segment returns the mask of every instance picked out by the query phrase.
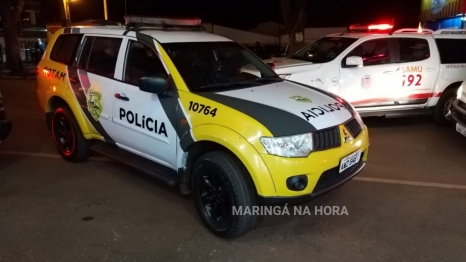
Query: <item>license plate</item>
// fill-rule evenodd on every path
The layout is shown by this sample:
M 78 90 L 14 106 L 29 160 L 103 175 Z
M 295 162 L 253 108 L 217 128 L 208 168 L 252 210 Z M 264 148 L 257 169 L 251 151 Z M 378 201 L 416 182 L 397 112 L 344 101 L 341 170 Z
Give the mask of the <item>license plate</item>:
M 460 133 L 464 136 L 466 136 L 466 127 L 463 126 L 458 123 L 457 123 L 456 127 L 456 131 Z
M 340 173 L 344 171 L 354 165 L 358 163 L 360 159 L 362 152 L 363 151 L 359 150 L 349 155 L 342 159 L 340 166 L 340 170 L 339 171 Z

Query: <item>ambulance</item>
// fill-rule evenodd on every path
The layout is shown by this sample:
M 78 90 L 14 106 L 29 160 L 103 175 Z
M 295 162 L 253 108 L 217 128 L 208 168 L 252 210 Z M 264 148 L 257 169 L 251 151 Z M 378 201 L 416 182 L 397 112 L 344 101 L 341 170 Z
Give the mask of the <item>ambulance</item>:
M 294 54 L 287 57 L 265 60 L 281 77 L 290 81 L 309 85 L 338 95 L 350 102 L 362 116 L 395 116 L 430 113 L 438 124 L 452 124 L 451 106 L 456 97 L 458 88 L 466 78 L 466 29 L 446 29 L 434 31 L 420 28 L 407 28 L 394 31 L 392 24 L 373 24 L 371 25 L 350 25 L 347 32 L 328 35 L 308 45 Z

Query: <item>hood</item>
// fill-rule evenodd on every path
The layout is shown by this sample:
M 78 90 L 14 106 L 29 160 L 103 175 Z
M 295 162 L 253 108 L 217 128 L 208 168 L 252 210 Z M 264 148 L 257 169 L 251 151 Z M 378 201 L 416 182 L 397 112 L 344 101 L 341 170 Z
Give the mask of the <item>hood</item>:
M 322 65 L 320 64 L 314 64 L 314 63 L 301 60 L 284 57 L 282 58 L 276 58 L 264 60 L 264 62 L 268 63 L 272 63 L 275 64 L 275 69 L 287 68 L 289 67 L 304 66 L 315 65 L 316 68 L 318 68 Z
M 346 106 L 336 98 L 320 90 L 300 84 L 287 81 L 248 88 L 219 92 L 202 92 L 197 94 L 241 112 L 255 119 L 264 125 L 275 137 L 292 135 L 313 132 L 342 124 L 352 118 L 352 109 Z

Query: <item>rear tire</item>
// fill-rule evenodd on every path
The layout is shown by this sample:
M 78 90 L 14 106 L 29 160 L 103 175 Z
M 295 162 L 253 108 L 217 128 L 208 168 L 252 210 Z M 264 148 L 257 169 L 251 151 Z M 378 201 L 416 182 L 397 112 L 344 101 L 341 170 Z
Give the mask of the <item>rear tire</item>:
M 437 104 L 434 108 L 433 115 L 432 115 L 435 122 L 440 125 L 449 125 L 453 124 L 453 120 L 451 114 L 451 110 L 452 102 L 456 99 L 457 93 L 458 88 L 448 88 L 443 94 L 440 98 Z
M 70 109 L 66 106 L 62 106 L 55 109 L 51 121 L 52 135 L 56 146 L 61 156 L 66 160 L 70 162 L 80 162 L 89 158 L 91 154 L 90 145 L 91 147 L 91 141 L 85 139 L 77 122 Z
M 254 228 L 257 222 L 257 215 L 251 214 L 244 214 L 247 209 L 251 213 L 253 208 L 257 203 L 255 190 L 246 170 L 238 160 L 232 155 L 226 152 L 220 151 L 214 151 L 201 156 L 196 162 L 193 169 L 193 194 L 198 213 L 209 230 L 216 235 L 222 238 L 233 238 L 241 236 Z M 242 213 L 233 214 L 233 206 L 238 211 L 242 210 Z

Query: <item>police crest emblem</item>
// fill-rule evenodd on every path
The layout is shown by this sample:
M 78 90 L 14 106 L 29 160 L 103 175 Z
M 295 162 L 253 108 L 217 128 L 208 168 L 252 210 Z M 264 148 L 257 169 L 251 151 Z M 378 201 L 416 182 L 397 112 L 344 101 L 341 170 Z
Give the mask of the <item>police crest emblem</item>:
M 102 95 L 99 91 L 92 89 L 91 88 L 88 92 L 87 97 L 87 108 L 94 120 L 98 121 L 102 112 L 103 106 Z

